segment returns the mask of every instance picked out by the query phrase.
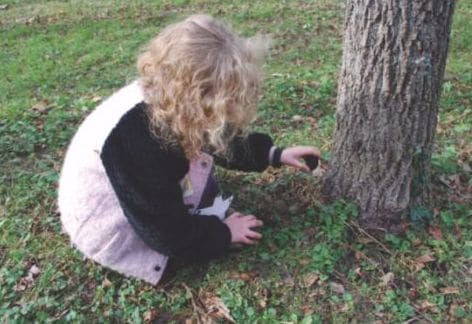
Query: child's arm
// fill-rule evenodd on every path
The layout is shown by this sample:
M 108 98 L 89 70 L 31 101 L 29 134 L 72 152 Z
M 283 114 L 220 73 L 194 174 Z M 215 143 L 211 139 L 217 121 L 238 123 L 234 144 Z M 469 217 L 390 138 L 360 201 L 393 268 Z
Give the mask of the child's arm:
M 215 162 L 219 165 L 229 169 L 234 169 L 244 171 L 255 171 L 262 172 L 270 165 L 269 157 L 271 149 L 274 145 L 272 139 L 268 135 L 260 133 L 251 133 L 246 137 L 237 136 L 229 143 L 228 152 L 225 157 L 214 155 Z
M 235 169 L 243 171 L 264 171 L 270 165 L 277 167 L 284 165 L 293 167 L 305 172 L 308 172 L 316 168 L 320 154 L 319 149 L 309 146 L 296 146 L 283 149 L 275 147 L 272 140 L 269 135 L 258 133 L 252 133 L 245 137 L 235 137 L 231 142 L 229 148 L 229 155 L 225 157 L 221 157 L 215 156 L 215 162 L 224 167 L 230 169 Z

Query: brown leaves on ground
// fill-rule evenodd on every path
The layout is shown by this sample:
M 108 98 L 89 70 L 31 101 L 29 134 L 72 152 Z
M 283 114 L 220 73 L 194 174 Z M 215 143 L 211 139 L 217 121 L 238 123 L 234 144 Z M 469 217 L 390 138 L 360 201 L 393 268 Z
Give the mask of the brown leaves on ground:
M 257 294 L 259 306 L 262 308 L 266 308 L 267 307 L 268 299 L 270 295 L 270 293 L 268 289 L 264 288 L 258 290 Z
M 47 112 L 51 107 L 51 105 L 48 100 L 41 100 L 33 105 L 31 108 L 34 111 L 40 114 L 43 114 Z
M 154 309 L 145 313 L 143 320 L 145 324 L 153 323 L 158 316 L 158 311 Z
M 106 287 L 106 288 L 114 286 L 113 285 L 113 284 L 106 276 L 102 282 L 102 287 Z
M 389 286 L 392 281 L 393 283 L 394 278 L 394 274 L 391 272 L 389 272 L 387 273 L 381 277 L 383 285 L 385 286 Z
M 259 274 L 250 272 L 251 273 L 243 272 L 234 272 L 230 274 L 229 277 L 234 280 L 240 280 L 245 282 L 249 282 L 254 280 L 255 277 Z
M 218 320 L 224 319 L 232 323 L 236 323 L 232 317 L 228 308 L 220 298 L 212 294 L 207 292 L 200 295 L 200 300 L 204 306 L 206 311 L 206 315 L 213 319 Z
M 436 261 L 436 258 L 435 258 L 433 253 L 431 252 L 428 253 L 423 255 L 413 260 L 411 265 L 415 272 L 416 272 L 422 269 L 426 266 L 427 263 L 430 263 Z
M 465 174 L 470 173 L 470 165 L 468 161 L 459 160 L 458 163 L 461 167 L 463 173 L 455 174 L 447 176 L 446 175 L 442 175 L 438 177 L 439 181 L 447 188 L 447 192 L 448 200 L 454 202 L 464 204 L 472 198 L 472 190 L 468 183 L 468 178 Z
M 230 311 L 221 298 L 210 292 L 204 292 L 200 291 L 198 295 L 191 290 L 187 285 L 183 284 L 187 295 L 189 296 L 193 311 L 194 316 L 185 322 L 194 323 L 194 319 L 198 323 L 212 323 L 223 320 L 228 321 L 231 323 L 235 322 L 233 318 L 230 313 Z M 152 314 L 149 315 L 152 317 Z
M 319 281 L 319 275 L 315 273 L 308 273 L 302 277 L 302 281 L 303 285 L 305 288 L 309 288 Z
M 439 290 L 441 293 L 446 295 L 447 294 L 458 294 L 460 292 L 459 288 L 455 287 L 442 287 L 444 288 L 440 288 Z
M 298 260 L 298 261 L 301 266 L 306 266 L 312 262 L 311 258 L 305 257 Z M 310 233 L 312 237 L 313 235 L 310 230 L 312 229 L 310 228 L 305 231 L 306 232 L 307 230 L 309 235 Z
M 429 311 L 435 313 L 439 312 L 438 311 L 436 304 L 432 303 L 427 300 L 424 300 L 421 304 L 417 305 L 414 305 L 417 310 L 421 312 Z
M 443 234 L 441 228 L 438 226 L 430 226 L 428 230 L 429 234 L 436 240 L 443 240 Z
M 341 284 L 333 282 L 331 282 L 330 285 L 332 291 L 339 294 L 344 294 L 345 290 L 344 286 Z
M 94 95 L 96 96 L 92 96 L 91 99 L 92 102 L 97 103 L 103 100 L 104 99 L 100 96 Z
M 21 278 L 14 288 L 15 291 L 23 291 L 29 288 L 33 285 L 35 280 L 39 275 L 41 271 L 39 267 L 37 265 L 33 264 L 28 271 L 27 275 Z

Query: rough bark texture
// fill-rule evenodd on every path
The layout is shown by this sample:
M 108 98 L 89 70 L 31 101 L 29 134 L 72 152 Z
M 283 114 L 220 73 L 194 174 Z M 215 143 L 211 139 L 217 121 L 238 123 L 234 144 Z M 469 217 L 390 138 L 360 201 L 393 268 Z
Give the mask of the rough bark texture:
M 409 213 L 413 216 L 421 216 L 428 207 L 430 163 L 433 139 L 437 122 L 438 102 L 445 67 L 454 0 L 347 0 L 343 62 L 338 88 L 337 123 L 332 153 L 324 184 L 324 192 L 334 198 L 342 197 L 352 199 L 360 205 L 362 225 L 371 228 L 390 228 L 399 221 L 401 215 Z

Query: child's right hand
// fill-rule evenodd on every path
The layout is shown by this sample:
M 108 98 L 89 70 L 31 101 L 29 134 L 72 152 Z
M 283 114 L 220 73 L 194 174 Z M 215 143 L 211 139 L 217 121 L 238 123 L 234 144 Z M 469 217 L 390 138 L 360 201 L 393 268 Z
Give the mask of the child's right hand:
M 231 243 L 235 244 L 239 244 L 241 243 L 245 244 L 252 245 L 256 244 L 258 240 L 262 238 L 261 234 L 253 230 L 253 228 L 262 226 L 263 222 L 252 215 L 248 215 L 246 216 L 238 212 L 235 212 L 225 219 L 224 221 L 229 228 L 231 233 Z

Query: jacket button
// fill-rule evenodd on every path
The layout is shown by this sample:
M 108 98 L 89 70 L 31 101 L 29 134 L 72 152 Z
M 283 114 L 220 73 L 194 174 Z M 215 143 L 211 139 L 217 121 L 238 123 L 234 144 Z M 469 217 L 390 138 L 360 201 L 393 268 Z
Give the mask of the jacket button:
M 162 269 L 161 268 L 158 264 L 157 266 L 155 266 L 154 270 L 158 272 Z
M 209 165 L 208 164 L 206 161 L 202 161 L 201 164 L 202 167 L 205 168 Z

